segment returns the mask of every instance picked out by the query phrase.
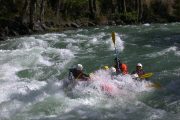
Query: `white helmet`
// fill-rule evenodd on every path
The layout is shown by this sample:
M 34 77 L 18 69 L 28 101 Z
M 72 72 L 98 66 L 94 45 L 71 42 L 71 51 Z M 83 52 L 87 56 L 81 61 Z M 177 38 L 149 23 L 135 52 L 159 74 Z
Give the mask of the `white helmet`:
M 79 70 L 83 70 L 83 66 L 81 64 L 77 64 L 77 65 L 76 69 Z
M 143 67 L 141 63 L 139 63 L 135 66 Z
M 114 73 L 116 72 L 116 69 L 113 67 L 111 67 L 111 72 Z

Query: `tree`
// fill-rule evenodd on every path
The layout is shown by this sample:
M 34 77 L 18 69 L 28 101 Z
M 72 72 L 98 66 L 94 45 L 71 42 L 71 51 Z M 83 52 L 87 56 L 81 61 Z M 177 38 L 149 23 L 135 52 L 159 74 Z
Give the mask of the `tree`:
M 137 7 L 136 5 L 137 11 L 137 17 L 138 15 L 137 19 L 139 19 L 136 21 L 140 21 L 142 19 L 143 9 L 143 5 L 142 0 L 136 0 L 136 3 Z
M 44 12 L 45 0 L 41 0 L 40 5 L 40 22 L 43 22 L 44 20 Z
M 96 0 L 88 0 L 89 7 L 90 17 L 90 18 L 95 19 L 96 17 L 96 10 L 97 12 L 96 4 Z
M 111 9 L 112 13 L 115 13 L 116 11 L 116 0 L 111 0 Z
M 29 25 L 30 29 L 32 29 L 33 31 L 34 27 L 34 17 L 35 5 L 37 1 L 38 0 L 30 0 L 30 10 L 29 14 L 30 12 L 29 17 L 29 21 L 30 19 Z
M 30 2 L 29 4 L 29 0 L 25 0 L 24 3 L 24 4 L 21 11 L 20 12 L 21 22 L 25 21 L 24 20 L 24 18 L 28 10 Z
M 127 11 L 126 8 L 126 0 L 122 0 L 122 6 L 123 12 L 125 15 Z

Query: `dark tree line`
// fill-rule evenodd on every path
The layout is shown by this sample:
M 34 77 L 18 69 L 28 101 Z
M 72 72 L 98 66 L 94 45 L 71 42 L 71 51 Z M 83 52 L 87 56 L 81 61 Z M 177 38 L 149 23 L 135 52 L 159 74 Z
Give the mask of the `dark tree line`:
M 180 0 L 0 0 L 0 18 L 2 19 L 6 18 L 11 19 L 15 17 L 19 17 L 22 22 L 28 23 L 30 28 L 33 29 L 34 23 L 38 21 L 42 23 L 46 21 L 51 20 L 57 23 L 61 23 L 62 21 L 79 19 L 82 18 L 87 18 L 91 20 L 95 21 L 102 16 L 105 16 L 109 20 L 113 20 L 120 19 L 124 21 L 131 21 L 134 23 L 138 23 L 146 21 L 152 21 L 156 18 L 162 19 L 166 19 L 168 21 L 180 21 Z

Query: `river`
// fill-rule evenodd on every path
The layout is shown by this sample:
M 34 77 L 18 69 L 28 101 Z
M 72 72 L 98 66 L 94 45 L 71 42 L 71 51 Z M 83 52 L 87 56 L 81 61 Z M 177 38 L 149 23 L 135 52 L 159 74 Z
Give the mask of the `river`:
M 180 23 L 169 23 L 167 24 L 150 24 L 136 25 L 114 26 L 110 26 L 72 30 L 65 31 L 61 33 L 50 33 L 39 35 L 35 35 L 12 38 L 10 38 L 0 43 L 0 119 L 3 120 L 171 120 L 180 120 Z M 109 84 L 116 86 L 117 82 L 104 79 L 110 79 L 104 74 L 99 74 L 100 80 L 95 83 L 80 83 L 68 93 L 63 86 L 63 81 L 67 80 L 68 73 L 68 69 L 79 63 L 83 65 L 86 73 L 90 73 L 96 71 L 105 65 L 112 66 L 114 61 L 115 54 L 114 49 L 114 45 L 111 39 L 111 31 L 116 32 L 116 46 L 121 60 L 128 65 L 128 69 L 130 73 L 134 70 L 137 63 L 143 63 L 143 69 L 147 72 L 153 72 L 154 74 L 147 82 L 159 84 L 161 88 L 148 87 L 144 81 L 136 81 L 127 76 L 120 76 L 117 78 L 122 80 L 117 84 L 120 84 L 120 88 L 116 87 L 113 95 L 108 95 L 98 89 L 99 81 L 108 81 Z

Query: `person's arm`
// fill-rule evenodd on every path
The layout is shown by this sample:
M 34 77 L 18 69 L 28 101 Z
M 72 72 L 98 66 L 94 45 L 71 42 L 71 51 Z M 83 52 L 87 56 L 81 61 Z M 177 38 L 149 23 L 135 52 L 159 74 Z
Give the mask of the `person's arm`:
M 89 75 L 84 73 L 83 72 L 83 76 L 88 77 L 89 77 Z
M 84 73 L 82 73 L 82 78 L 79 80 L 84 81 L 86 81 L 90 79 L 89 75 L 88 75 Z

